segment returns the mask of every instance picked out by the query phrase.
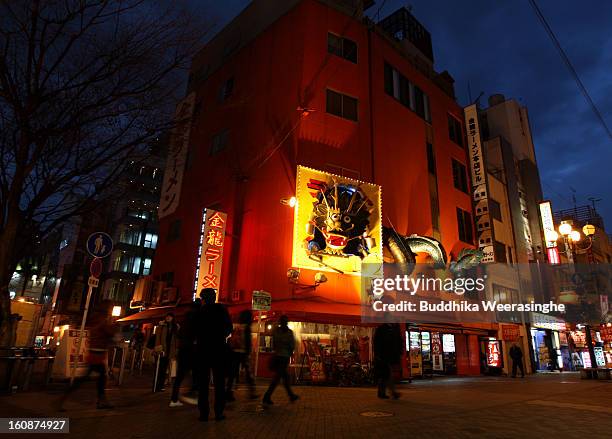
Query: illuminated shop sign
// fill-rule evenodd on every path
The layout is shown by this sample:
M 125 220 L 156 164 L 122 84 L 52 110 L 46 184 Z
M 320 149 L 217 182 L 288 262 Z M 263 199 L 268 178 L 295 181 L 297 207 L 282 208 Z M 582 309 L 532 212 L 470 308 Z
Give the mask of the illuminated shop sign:
M 487 365 L 490 367 L 501 367 L 502 365 L 501 356 L 499 346 L 499 342 L 496 340 L 489 340 L 487 344 Z
M 442 339 L 443 348 L 443 352 L 448 353 L 454 353 L 455 351 L 455 344 L 454 335 L 452 334 L 443 334 Z
M 202 288 L 213 288 L 219 291 L 221 273 L 227 216 L 225 213 L 209 209 L 203 209 L 200 239 L 196 269 L 195 293 L 197 294 Z
M 550 264 L 560 264 L 560 256 L 558 248 L 555 246 L 556 247 L 547 248 L 547 252 L 548 260 Z
M 552 209 L 550 201 L 546 201 L 539 203 L 541 221 L 543 228 L 547 248 L 552 248 L 556 247 L 556 239 L 552 239 L 555 237 L 556 233 L 554 226 L 554 223 Z
M 483 251 L 484 257 L 480 262 L 487 263 L 495 262 L 494 250 L 491 238 L 492 220 L 489 213 L 488 198 L 488 190 L 486 174 L 486 164 L 484 160 L 478 117 L 478 107 L 474 104 L 464 108 L 466 128 L 467 129 L 468 151 L 470 165 L 472 188 L 473 203 L 475 207 L 477 241 L 480 249 Z
M 381 186 L 376 185 L 304 167 L 298 165 L 296 187 L 296 202 L 294 224 L 293 255 L 292 262 L 294 267 L 331 271 L 349 274 L 360 274 L 362 263 L 382 264 Z

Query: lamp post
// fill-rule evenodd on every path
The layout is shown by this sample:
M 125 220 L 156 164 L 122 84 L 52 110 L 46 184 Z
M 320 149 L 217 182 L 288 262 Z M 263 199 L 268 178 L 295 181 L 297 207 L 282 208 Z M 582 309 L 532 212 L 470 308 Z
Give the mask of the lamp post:
M 582 240 L 582 235 L 578 230 L 574 230 L 570 221 L 562 221 L 558 229 L 560 234 L 563 238 L 565 246 L 565 253 L 569 263 L 575 263 L 575 255 L 579 252 L 590 252 L 594 235 L 596 230 L 594 225 L 587 224 L 581 229 L 588 241 L 587 247 L 582 248 L 577 244 Z M 597 368 L 596 360 L 589 322 L 585 321 L 586 340 L 588 348 L 592 368 Z M 581 297 L 581 303 L 584 303 L 584 297 Z M 593 262 L 589 256 L 589 263 Z

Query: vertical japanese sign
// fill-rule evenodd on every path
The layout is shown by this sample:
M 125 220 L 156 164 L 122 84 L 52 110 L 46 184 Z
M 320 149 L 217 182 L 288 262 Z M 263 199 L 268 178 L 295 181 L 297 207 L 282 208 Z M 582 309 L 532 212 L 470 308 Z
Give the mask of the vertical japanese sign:
M 197 281 L 196 294 L 203 288 L 213 288 L 219 291 L 225 236 L 227 214 L 210 209 L 206 209 L 203 215 L 202 234 L 202 240 L 199 252 L 199 262 L 196 272 Z
M 496 340 L 489 340 L 487 346 L 487 365 L 490 367 L 500 367 L 502 366 L 499 346 L 499 342 Z
M 158 217 L 162 218 L 174 212 L 178 206 L 179 202 L 183 176 L 188 153 L 189 145 L 190 132 L 195 102 L 195 93 L 193 92 L 179 103 L 176 109 L 175 116 L 175 125 L 171 132 L 168 156 L 164 176 L 158 213 Z
M 551 248 L 556 247 L 556 240 L 553 239 L 555 231 L 554 224 L 553 215 L 550 201 L 544 201 L 539 204 L 540 214 L 547 248 Z
M 476 104 L 472 104 L 464 109 L 466 128 L 467 126 L 467 141 L 472 187 L 472 194 L 475 214 L 476 232 L 477 240 L 479 248 L 483 251 L 484 256 L 481 262 L 486 263 L 495 262 L 492 238 L 492 221 L 489 214 L 486 166 L 483 155 L 483 151 L 478 116 L 478 110 Z

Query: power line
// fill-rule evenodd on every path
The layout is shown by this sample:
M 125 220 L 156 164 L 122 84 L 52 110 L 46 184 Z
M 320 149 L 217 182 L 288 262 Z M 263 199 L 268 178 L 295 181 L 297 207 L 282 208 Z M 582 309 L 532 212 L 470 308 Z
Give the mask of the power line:
M 605 121 L 596 105 L 581 80 L 578 74 L 561 45 L 537 4 L 535 0 L 529 0 L 539 20 L 548 34 L 574 79 L 578 87 L 590 106 L 593 112 L 602 125 L 608 135 L 612 140 L 612 132 Z

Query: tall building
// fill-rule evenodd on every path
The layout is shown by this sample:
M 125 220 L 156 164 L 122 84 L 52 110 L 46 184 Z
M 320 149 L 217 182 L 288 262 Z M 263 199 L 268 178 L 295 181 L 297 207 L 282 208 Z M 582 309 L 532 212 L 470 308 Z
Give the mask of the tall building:
M 495 263 L 489 266 L 487 284 L 487 298 L 501 304 L 527 303 L 533 300 L 538 303 L 544 303 L 547 294 L 543 291 L 539 264 L 546 260 L 543 243 L 543 232 L 540 220 L 539 205 L 543 197 L 527 110 L 514 99 L 507 99 L 502 95 L 496 94 L 489 97 L 487 108 L 480 108 L 475 104 L 466 108 L 466 122 L 468 126 L 468 143 L 480 142 L 481 151 L 470 155 L 474 183 L 474 166 L 484 162 L 486 177 L 482 177 L 482 184 L 473 186 L 475 214 L 476 239 L 485 256 L 485 262 Z M 499 338 L 505 358 L 509 358 L 508 349 L 516 342 L 533 359 L 533 343 L 532 328 L 538 328 L 544 317 L 530 313 L 504 313 L 496 312 L 496 319 L 500 324 Z M 527 361 L 528 370 L 537 369 L 537 363 Z M 471 141 L 474 130 L 478 130 L 475 141 Z M 503 368 L 508 372 L 507 361 Z M 550 320 L 547 315 L 546 324 Z
M 287 313 L 301 342 L 298 353 L 304 354 L 306 344 L 318 337 L 334 352 L 347 350 L 372 336 L 371 328 L 361 323 L 359 256 L 373 260 L 388 253 L 382 250 L 382 225 L 404 236 L 415 234 L 437 238 L 449 259 L 455 259 L 462 249 L 475 247 L 462 107 L 456 103 L 450 73 L 434 71 L 430 33 L 404 8 L 375 24 L 363 15 L 362 1 L 270 0 L 252 2 L 199 52 L 193 61 L 187 97 L 177 112 L 193 110 L 193 121 L 170 153 L 160 208 L 160 236 L 153 274 L 177 290 L 183 302 L 190 301 L 201 286 L 219 286 L 219 300 L 230 304 L 232 314 L 250 306 L 254 290 L 272 294 L 271 308 L 263 317 L 272 320 Z M 481 374 L 480 340 L 498 333 L 489 324 L 426 326 L 415 324 L 406 326 L 406 338 L 416 339 L 418 354 L 409 367 L 417 374 L 437 367 L 440 373 Z M 352 214 L 326 218 L 342 230 L 352 229 L 355 216 L 368 214 L 370 225 L 353 237 L 315 231 L 308 215 L 318 215 L 312 204 L 323 203 L 320 191 Z M 260 355 L 267 355 L 270 325 L 263 325 L 259 334 Z M 432 365 L 430 346 L 442 353 L 443 338 L 445 360 Z M 158 317 L 148 310 L 124 321 Z M 341 253 L 353 245 L 350 256 Z

